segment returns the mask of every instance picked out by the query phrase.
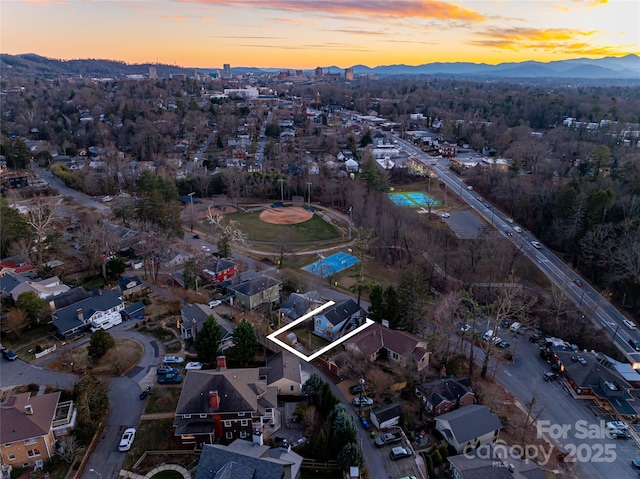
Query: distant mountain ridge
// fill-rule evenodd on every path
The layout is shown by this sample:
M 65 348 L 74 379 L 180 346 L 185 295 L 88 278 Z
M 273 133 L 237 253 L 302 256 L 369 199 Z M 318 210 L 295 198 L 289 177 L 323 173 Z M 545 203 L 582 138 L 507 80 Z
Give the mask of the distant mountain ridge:
M 620 57 L 605 57 L 598 59 L 583 58 L 545 62 L 531 61 L 502 63 L 495 65 L 466 62 L 429 63 L 416 66 L 401 64 L 370 67 L 363 65 L 352 66 L 355 75 L 372 74 L 382 77 L 427 75 L 478 76 L 485 78 L 550 78 L 640 80 L 640 56 L 633 54 Z M 191 76 L 195 70 L 203 74 L 221 70 L 214 68 L 187 68 L 162 64 L 129 64 L 120 61 L 97 59 L 62 60 L 47 58 L 33 53 L 16 55 L 0 54 L 0 76 L 51 77 L 69 75 L 81 75 L 87 77 L 120 77 L 128 75 L 146 75 L 151 67 L 155 67 L 160 77 L 166 77 L 172 73 L 184 73 Z M 274 68 L 232 67 L 233 73 L 251 73 L 255 74 L 270 73 L 286 70 L 295 71 L 291 68 Z M 334 66 L 323 67 L 324 72 L 343 73 L 344 69 Z M 314 70 L 305 70 L 304 74 L 313 74 Z

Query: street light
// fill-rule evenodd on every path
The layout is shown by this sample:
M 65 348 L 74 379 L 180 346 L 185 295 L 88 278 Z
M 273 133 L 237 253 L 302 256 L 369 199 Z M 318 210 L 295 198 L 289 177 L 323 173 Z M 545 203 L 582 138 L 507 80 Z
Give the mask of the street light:
M 96 473 L 98 475 L 99 479 L 102 479 L 102 477 L 99 471 L 95 470 L 94 468 L 90 468 L 89 471 L 90 472 Z
M 196 192 L 192 192 L 187 195 L 190 197 L 191 207 L 191 232 L 193 232 L 194 220 L 193 200 L 193 196 L 195 193 Z
M 311 182 L 308 182 L 306 183 L 308 187 L 308 205 L 310 208 L 310 188 L 312 184 Z
M 349 210 L 349 240 L 351 240 L 352 234 L 352 207 L 350 207 Z

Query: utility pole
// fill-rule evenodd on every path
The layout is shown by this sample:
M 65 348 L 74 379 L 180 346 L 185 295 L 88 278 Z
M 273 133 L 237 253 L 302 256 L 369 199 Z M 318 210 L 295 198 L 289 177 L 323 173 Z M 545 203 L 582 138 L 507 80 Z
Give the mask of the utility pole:
M 193 196 L 195 193 L 196 192 L 192 192 L 187 195 L 190 197 L 191 217 L 191 223 L 190 228 L 191 232 L 193 232 L 194 222 L 194 209 Z
M 310 182 L 305 183 L 307 184 L 308 188 L 308 207 L 310 207 L 310 190 L 312 183 Z
M 350 241 L 352 237 L 352 207 L 350 207 L 349 210 L 349 220 L 348 237 Z
M 284 197 L 283 188 L 285 180 L 284 178 L 279 178 L 278 181 L 280 183 L 281 189 L 281 201 L 284 202 Z

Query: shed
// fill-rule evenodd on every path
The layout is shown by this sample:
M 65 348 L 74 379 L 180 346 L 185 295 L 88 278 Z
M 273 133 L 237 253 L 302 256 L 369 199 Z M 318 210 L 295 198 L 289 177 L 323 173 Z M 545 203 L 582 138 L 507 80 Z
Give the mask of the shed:
M 371 422 L 379 429 L 386 429 L 398 425 L 402 411 L 401 407 L 396 403 L 390 403 L 390 404 L 373 409 L 370 415 Z
M 129 320 L 138 318 L 142 318 L 145 314 L 145 306 L 143 302 L 136 302 L 120 311 L 123 320 Z

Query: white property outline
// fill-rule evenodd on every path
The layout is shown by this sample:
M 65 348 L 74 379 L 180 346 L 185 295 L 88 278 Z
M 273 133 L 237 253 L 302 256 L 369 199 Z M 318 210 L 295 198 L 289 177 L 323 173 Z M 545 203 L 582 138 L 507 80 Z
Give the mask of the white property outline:
M 302 359 L 309 362 L 333 348 L 372 325 L 374 321 L 368 318 L 365 318 L 365 323 L 351 332 L 332 342 L 328 345 L 308 356 L 305 355 L 296 350 L 276 337 L 286 331 L 307 320 L 321 311 L 335 304 L 335 301 L 329 301 L 282 328 L 275 331 L 267 336 L 268 339 Z

